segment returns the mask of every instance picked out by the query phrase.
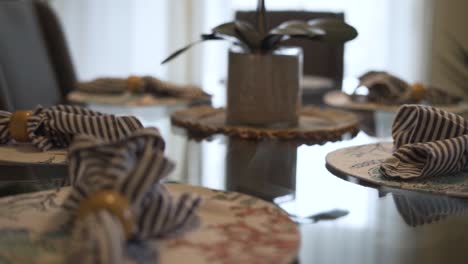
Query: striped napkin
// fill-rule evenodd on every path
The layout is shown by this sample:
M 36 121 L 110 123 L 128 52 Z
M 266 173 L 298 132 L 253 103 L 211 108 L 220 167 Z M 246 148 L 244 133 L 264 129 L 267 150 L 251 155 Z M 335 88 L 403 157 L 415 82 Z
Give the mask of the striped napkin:
M 156 129 L 148 128 L 136 131 L 124 139 L 108 142 L 89 135 L 77 135 L 69 150 L 69 174 L 72 190 L 62 206 L 71 214 L 72 238 L 70 249 L 70 263 L 125 263 L 128 257 L 127 250 L 129 245 L 136 242 L 143 243 L 148 239 L 155 240 L 176 235 L 196 226 L 199 220 L 195 212 L 200 203 L 200 198 L 189 194 L 184 194 L 176 199 L 172 198 L 160 180 L 166 176 L 174 167 L 173 163 L 164 156 L 164 142 Z M 77 215 L 81 202 L 102 190 L 115 192 L 126 198 L 135 221 L 131 236 L 126 235 L 123 224 L 116 215 L 105 209 L 94 211 L 79 219 Z M 157 258 L 157 252 L 152 252 L 151 256 Z
M 371 71 L 359 77 L 360 82 L 356 88 L 355 92 L 350 97 L 355 101 L 360 102 L 370 102 L 388 105 L 395 105 L 421 103 L 423 102 L 432 105 L 446 105 L 460 103 L 463 99 L 463 97 L 457 96 L 437 87 L 427 87 L 419 83 L 410 84 L 394 75 L 381 71 Z M 358 93 L 362 86 L 368 89 L 366 95 Z
M 141 93 L 146 93 L 154 95 L 156 97 L 174 97 L 192 99 L 207 97 L 210 96 L 197 86 L 193 85 L 180 85 L 149 76 L 138 77 L 136 76 L 131 76 L 126 79 L 122 78 L 100 78 L 87 82 L 83 82 L 78 85 L 77 90 L 81 92 L 97 94 L 121 94 L 126 92 Z
M 398 177 L 404 179 L 433 177 L 436 176 L 445 176 L 459 172 L 467 169 L 468 147 L 468 122 L 460 116 L 433 107 L 418 105 L 404 105 L 399 109 L 392 127 L 392 134 L 394 141 L 394 151 L 393 156 L 382 163 L 380 169 L 383 174 L 389 177 Z
M 356 90 L 360 87 L 366 87 L 368 90 L 368 94 L 364 96 L 361 96 L 355 93 L 352 96 L 353 100 L 358 101 L 366 101 L 384 104 L 398 104 L 407 103 L 411 102 L 411 91 L 409 88 L 409 84 L 403 80 L 386 72 L 375 71 L 371 71 L 359 77 L 360 82 Z
M 143 127 L 137 118 L 130 116 L 118 116 L 104 114 L 80 107 L 67 105 L 59 105 L 48 108 L 37 107 L 27 119 L 27 132 L 29 140 L 39 149 L 45 151 L 55 147 L 67 147 L 75 134 L 83 134 L 92 135 L 107 140 L 115 140 L 124 138 L 136 130 Z M 4 111 L 0 111 L 0 144 L 5 144 L 13 141 L 9 131 L 9 127 L 12 113 Z

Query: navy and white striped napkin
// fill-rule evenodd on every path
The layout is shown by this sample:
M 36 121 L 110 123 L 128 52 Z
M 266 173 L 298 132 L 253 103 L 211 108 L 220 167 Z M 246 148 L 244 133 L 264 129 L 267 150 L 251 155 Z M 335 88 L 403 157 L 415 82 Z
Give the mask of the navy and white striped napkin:
M 433 107 L 418 105 L 405 105 L 400 108 L 393 124 L 392 131 L 392 135 L 394 139 L 394 151 L 393 156 L 382 163 L 380 169 L 383 174 L 389 177 L 398 177 L 404 179 L 433 177 L 436 176 L 445 176 L 459 172 L 467 169 L 468 162 L 468 123 L 463 117 Z
M 124 138 L 143 126 L 137 118 L 130 116 L 117 116 L 100 113 L 89 109 L 76 106 L 64 105 L 58 105 L 47 108 L 39 107 L 35 109 L 27 121 L 27 129 L 29 140 L 39 149 L 45 151 L 55 147 L 67 147 L 75 134 L 83 134 L 92 135 L 107 140 L 116 140 Z M 12 113 L 0 110 L 0 144 L 5 144 L 13 140 L 9 132 L 9 126 Z
M 415 84 L 411 85 L 402 79 L 390 73 L 381 71 L 370 71 L 358 78 L 360 82 L 356 88 L 355 92 L 351 96 L 354 101 L 361 102 L 370 102 L 388 105 L 415 104 L 423 102 L 432 105 L 445 105 L 456 104 L 462 101 L 463 97 L 458 96 L 438 87 L 426 87 L 421 84 Z M 365 95 L 359 93 L 361 88 L 363 87 L 367 88 L 367 94 Z
M 378 71 L 371 71 L 359 77 L 360 82 L 356 89 L 355 93 L 352 96 L 353 100 L 358 101 L 362 101 L 393 105 L 396 104 L 411 103 L 412 99 L 410 85 L 403 80 L 386 72 Z M 356 93 L 360 87 L 367 87 L 367 95 L 360 95 Z
M 72 238 L 70 261 L 74 263 L 123 263 L 127 257 L 127 248 L 129 240 L 136 241 L 144 241 L 148 239 L 159 239 L 175 235 L 194 227 L 199 221 L 195 212 L 200 203 L 200 197 L 185 194 L 176 199 L 172 198 L 160 180 L 166 176 L 174 167 L 173 163 L 164 156 L 164 142 L 156 129 L 148 128 L 136 131 L 126 138 L 111 142 L 107 142 L 89 135 L 77 135 L 69 150 L 69 176 L 72 187 L 72 191 L 63 206 L 71 214 Z M 131 239 L 125 236 L 123 225 L 115 215 L 104 209 L 89 214 L 83 219 L 77 219 L 77 210 L 83 200 L 102 190 L 110 190 L 118 193 L 128 200 L 135 224 Z M 157 257 L 157 252 L 153 252 L 153 257 Z
M 173 97 L 193 99 L 210 96 L 199 87 L 194 85 L 181 85 L 166 81 L 161 80 L 157 78 L 149 76 L 143 76 L 141 77 L 129 77 L 128 79 L 120 78 L 100 78 L 87 82 L 83 82 L 78 85 L 77 90 L 85 93 L 104 94 L 121 94 L 130 91 L 136 93 L 146 93 L 154 95 L 156 97 Z

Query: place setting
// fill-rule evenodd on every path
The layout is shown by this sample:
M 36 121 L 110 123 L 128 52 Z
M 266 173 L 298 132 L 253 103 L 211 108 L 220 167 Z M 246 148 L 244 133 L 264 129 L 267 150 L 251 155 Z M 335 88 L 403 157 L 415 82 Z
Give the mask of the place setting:
M 176 107 L 210 103 L 211 96 L 195 85 L 183 85 L 167 81 L 151 76 L 139 76 L 133 75 L 126 78 L 106 77 L 102 77 L 87 81 L 78 83 L 76 89 L 67 95 L 67 99 L 71 102 L 77 104 L 82 104 L 90 106 L 110 107 L 114 106 L 125 107 Z
M 421 83 L 410 83 L 393 74 L 383 71 L 370 71 L 358 77 L 358 84 L 350 95 L 342 91 L 334 91 L 327 93 L 324 97 L 324 101 L 327 105 L 346 110 L 361 112 L 373 112 L 380 111 L 396 113 L 402 104 L 421 104 L 436 107 L 446 111 L 458 114 L 462 114 L 468 111 L 468 105 L 463 101 L 463 97 L 459 96 L 447 91 L 443 88 L 425 85 Z
M 468 178 L 465 171 L 466 165 L 466 144 L 467 122 L 463 117 L 430 106 L 414 105 L 403 105 L 396 116 L 392 129 L 393 142 L 383 142 L 340 149 L 329 153 L 326 158 L 326 166 L 332 173 L 342 176 L 350 176 L 375 185 L 418 191 L 463 198 L 468 197 Z
M 63 105 L 58 105 L 50 107 L 39 107 L 30 111 L 17 111 L 13 113 L 5 111 L 0 111 L 0 162 L 5 164 L 16 165 L 42 165 L 62 165 L 66 163 L 67 148 L 75 135 L 82 133 L 90 134 L 104 139 L 113 140 L 124 137 L 136 129 L 144 127 L 137 118 L 130 116 L 118 116 L 105 114 L 77 106 Z
M 77 256 L 86 256 L 86 262 L 114 263 L 118 260 L 127 263 L 153 262 L 170 263 L 179 262 L 189 256 L 193 263 L 210 263 L 214 261 L 253 263 L 290 262 L 295 259 L 300 240 L 297 226 L 286 213 L 275 205 L 249 195 L 233 192 L 221 191 L 179 183 L 164 183 L 164 179 L 176 165 L 164 155 L 165 143 L 156 128 L 144 128 L 136 117 L 108 115 L 76 106 L 57 105 L 48 108 L 38 107 L 34 111 L 0 112 L 1 120 L 2 163 L 18 165 L 65 165 L 68 171 L 66 179 L 60 179 L 60 184 L 47 191 L 33 192 L 0 198 L 0 228 L 2 244 L 22 245 L 1 255 L 3 260 L 10 262 L 43 262 L 52 263 L 73 262 Z M 44 181 L 57 181 L 44 176 Z M 243 231 L 243 237 L 238 237 L 238 230 Z M 23 156 L 15 154 L 24 151 Z M 45 187 L 51 184 L 42 182 Z M 74 250 L 64 250 L 69 247 Z

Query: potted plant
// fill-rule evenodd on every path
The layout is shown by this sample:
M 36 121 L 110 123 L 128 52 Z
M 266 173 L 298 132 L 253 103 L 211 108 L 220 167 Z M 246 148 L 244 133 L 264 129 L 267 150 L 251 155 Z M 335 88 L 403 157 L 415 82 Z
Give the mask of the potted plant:
M 343 43 L 356 37 L 358 32 L 351 26 L 337 19 L 316 19 L 308 21 L 287 21 L 268 31 L 266 25 L 265 0 L 258 0 L 256 16 L 256 26 L 243 21 L 235 21 L 222 24 L 212 29 L 211 34 L 202 34 L 201 39 L 178 50 L 165 59 L 162 63 L 168 62 L 198 43 L 211 40 L 228 40 L 234 42 L 234 47 L 229 50 L 228 86 L 226 116 L 228 124 L 276 127 L 290 127 L 298 124 L 298 112 L 301 106 L 302 52 L 301 48 L 288 48 L 280 46 L 284 41 L 291 38 L 303 38 L 315 41 L 321 41 Z

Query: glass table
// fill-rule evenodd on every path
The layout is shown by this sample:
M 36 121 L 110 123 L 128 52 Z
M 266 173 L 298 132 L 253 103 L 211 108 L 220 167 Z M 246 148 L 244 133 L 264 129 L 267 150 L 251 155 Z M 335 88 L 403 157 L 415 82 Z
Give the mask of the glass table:
M 281 141 L 248 141 L 220 136 L 199 141 L 191 140 L 183 130 L 171 126 L 168 117 L 145 124 L 158 126 L 167 142 L 166 154 L 178 165 L 168 180 L 211 188 L 246 193 L 272 202 L 284 209 L 299 226 L 301 234 L 301 247 L 296 263 L 465 263 L 468 256 L 468 209 L 468 200 L 368 185 L 345 175 L 334 176 L 325 166 L 325 156 L 331 151 L 345 147 L 392 139 L 388 136 L 390 113 L 376 113 L 369 116 L 372 122 L 365 122 L 367 134 L 361 131 L 355 138 L 345 137 L 343 141 L 310 146 L 297 146 Z M 3 196 L 49 188 L 62 184 L 67 168 L 61 167 L 20 168 L 13 166 L 2 166 L 0 181 L 0 194 Z M 5 179 L 9 176 L 21 174 L 28 173 L 27 179 L 20 177 Z
M 321 145 L 308 146 L 304 145 L 298 147 L 281 141 L 248 141 L 220 136 L 208 140 L 188 142 L 187 154 L 183 160 L 186 172 L 170 179 L 176 181 L 218 189 L 247 193 L 273 202 L 288 212 L 299 225 L 302 237 L 301 246 L 297 262 L 302 263 L 465 263 L 467 258 L 468 238 L 468 200 L 440 196 L 424 193 L 372 186 L 345 175 L 334 176 L 325 166 L 325 157 L 329 152 L 345 147 L 384 141 L 391 141 L 390 131 L 394 114 L 386 112 L 360 113 L 363 131 L 351 139 L 345 137 L 343 141 Z M 172 127 L 171 134 L 186 138 L 182 131 Z

